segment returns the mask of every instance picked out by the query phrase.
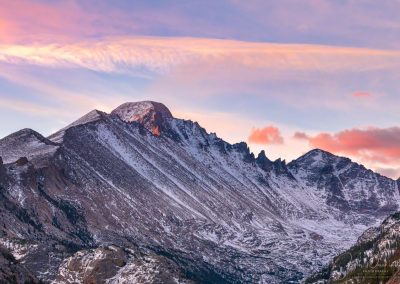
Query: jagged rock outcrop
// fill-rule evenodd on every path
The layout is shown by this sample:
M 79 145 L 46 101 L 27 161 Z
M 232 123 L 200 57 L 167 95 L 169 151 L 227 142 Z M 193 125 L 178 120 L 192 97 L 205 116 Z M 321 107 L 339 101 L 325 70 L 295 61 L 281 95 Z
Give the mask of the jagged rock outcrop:
M 54 283 L 108 283 L 112 284 L 147 283 L 177 283 L 188 284 L 195 283 L 191 280 L 186 278 L 183 272 L 176 263 L 163 256 L 150 253 L 141 252 L 133 249 L 125 249 L 114 246 L 108 246 L 92 249 L 82 250 L 63 260 L 58 270 L 57 277 Z
M 267 158 L 264 150 L 262 150 L 257 157 L 256 160 L 255 160 L 258 166 L 266 171 L 267 171 L 271 168 L 273 163 Z
M 66 259 L 95 251 L 113 245 L 125 250 L 137 249 L 169 260 L 172 270 L 179 269 L 189 281 L 223 283 L 267 283 L 298 282 L 307 275 L 323 266 L 337 253 L 351 246 L 364 230 L 398 209 L 400 201 L 397 183 L 348 160 L 316 149 L 289 163 L 279 160 L 272 162 L 261 152 L 256 159 L 245 142 L 230 144 L 203 129 L 198 123 L 174 118 L 164 105 L 152 102 L 125 103 L 109 114 L 95 110 L 63 129 L 46 138 L 32 131 L 23 130 L 0 140 L 0 154 L 4 160 L 4 177 L 1 181 L 0 229 L 4 240 L 22 239 L 36 246 L 21 258 L 36 276 L 45 281 L 52 281 L 60 276 L 58 271 Z M 26 157 L 27 163 L 16 163 L 20 157 Z M 15 254 L 15 247 L 11 246 L 9 250 Z

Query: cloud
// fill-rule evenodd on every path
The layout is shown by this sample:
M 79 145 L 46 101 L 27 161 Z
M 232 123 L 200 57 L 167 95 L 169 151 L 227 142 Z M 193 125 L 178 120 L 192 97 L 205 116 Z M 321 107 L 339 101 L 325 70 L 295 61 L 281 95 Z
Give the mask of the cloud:
M 248 138 L 249 143 L 260 144 L 268 145 L 273 144 L 283 144 L 284 140 L 281 134 L 279 129 L 276 127 L 271 125 L 263 128 L 253 128 Z
M 1 98 L 0 103 L 0 109 L 4 109 L 31 114 L 33 114 L 36 116 L 49 116 L 49 115 L 57 117 L 64 116 L 66 116 L 66 113 L 50 107 L 40 106 L 40 105 L 24 101 L 17 100 L 13 99 L 8 99 L 2 96 L 1 92 L 0 94 Z
M 0 44 L 0 66 L 0 76 L 21 85 L 31 85 L 40 92 L 53 93 L 72 101 L 78 101 L 74 97 L 83 95 L 85 90 L 79 90 L 72 85 L 72 95 L 64 95 L 62 90 L 51 91 L 58 86 L 48 76 L 44 77 L 34 70 L 57 70 L 58 74 L 78 78 L 81 71 L 90 73 L 94 76 L 120 78 L 137 92 L 139 83 L 147 87 L 140 90 L 144 95 L 161 98 L 194 99 L 221 100 L 221 98 L 235 100 L 250 96 L 253 102 L 258 101 L 253 108 L 258 110 L 250 115 L 261 115 L 260 107 L 273 104 L 301 112 L 312 108 L 317 110 L 326 109 L 353 113 L 355 105 L 360 110 L 377 108 L 381 112 L 382 98 L 377 96 L 367 100 L 352 100 L 348 94 L 357 89 L 370 89 L 377 93 L 388 93 L 383 103 L 390 109 L 394 108 L 397 78 L 400 67 L 400 52 L 396 51 L 330 46 L 249 42 L 203 38 L 125 36 L 103 38 L 95 40 L 78 40 L 73 43 L 57 42 L 50 43 Z M 87 99 L 89 106 L 98 98 L 98 94 L 87 94 L 95 99 Z M 26 78 L 26 70 L 31 70 L 32 78 Z M 8 75 L 11 65 L 15 71 L 12 76 Z M 79 82 L 83 87 L 92 82 Z M 288 117 L 296 115 L 292 112 L 284 115 Z M 38 88 L 39 81 L 45 84 Z
M 282 41 L 318 42 L 339 43 L 356 46 L 383 46 L 391 48 L 398 48 L 400 43 L 398 36 L 400 29 L 399 18 L 395 11 L 399 10 L 400 2 L 391 0 L 373 1 L 369 0 L 363 1 L 343 1 L 321 0 L 304 1 L 292 0 L 272 1 L 255 0 L 251 1 L 229 0 L 242 11 L 242 18 L 247 16 L 248 22 L 256 24 L 255 30 L 263 29 L 265 34 Z
M 346 130 L 331 134 L 332 133 L 321 133 L 314 135 L 310 135 L 300 132 L 295 133 L 294 137 L 298 139 L 306 139 L 311 147 L 323 149 L 333 153 L 354 157 L 358 160 L 366 163 L 374 167 L 387 168 L 389 167 L 394 169 L 400 166 L 400 127 L 380 128 L 374 127 L 370 127 L 365 129 L 357 129 L 357 128 Z M 386 174 L 390 172 L 385 169 Z
M 365 98 L 372 97 L 372 94 L 367 92 L 358 91 L 358 92 L 353 93 L 352 96 L 358 98 Z
M 158 95 L 169 93 L 179 96 L 187 96 L 189 92 L 192 97 L 210 97 L 223 94 L 244 93 L 270 98 L 278 102 L 297 108 L 311 107 L 352 110 L 352 104 L 356 102 L 350 102 L 345 98 L 350 91 L 337 90 L 337 86 L 350 86 L 357 84 L 364 88 L 370 87 L 379 91 L 388 86 L 393 86 L 392 81 L 397 81 L 396 77 L 400 68 L 400 51 L 395 51 L 331 46 L 263 43 L 201 38 L 125 36 L 121 37 L 111 37 L 95 40 L 76 41 L 72 44 L 59 43 L 47 44 L 0 44 L 0 62 L 17 66 L 39 66 L 50 68 L 82 69 L 111 74 L 127 75 L 153 81 L 149 92 Z M 376 107 L 376 104 L 365 102 L 362 107 Z M 384 71 L 385 77 L 381 78 Z M 316 94 L 317 89 L 321 94 Z
M 86 22 L 82 12 L 77 8 L 75 1 L 59 2 L 56 4 L 47 4 L 38 2 L 22 0 L 16 1 L 3 1 L 0 13 L 1 20 L 0 25 L 0 40 L 3 42 L 17 42 L 36 39 L 34 37 L 39 35 L 43 36 L 51 34 L 58 34 L 58 40 L 70 32 L 76 33 L 80 25 L 82 30 L 87 28 Z
M 308 140 L 310 138 L 306 133 L 302 132 L 295 132 L 293 136 L 294 139 L 303 140 Z
M 4 44 L 0 45 L 0 61 L 15 64 L 32 64 L 48 66 L 70 68 L 77 67 L 106 72 L 126 72 L 130 69 L 146 69 L 156 72 L 164 72 L 181 65 L 212 64 L 227 67 L 246 67 L 258 70 L 269 69 L 277 71 L 287 70 L 292 71 L 309 71 L 330 72 L 379 70 L 383 68 L 400 68 L 400 51 L 394 51 L 328 46 L 260 43 L 226 40 L 191 38 L 137 37 L 113 37 L 90 41 L 78 41 L 72 44 L 55 43 L 49 44 Z
M 64 1 L 41 1 L 20 0 L 16 1 L 1 1 L 2 9 L 0 9 L 0 41 L 10 43 L 45 42 L 72 42 L 79 39 L 101 35 L 120 34 L 122 30 L 126 32 L 134 32 L 138 30 L 138 22 L 129 21 L 129 16 L 125 12 L 107 7 L 99 3 L 85 3 L 81 1 L 74 0 Z
M 375 170 L 385 176 L 394 178 L 395 179 L 400 179 L 400 168 L 376 168 Z
M 322 133 L 312 137 L 309 140 L 310 144 L 314 146 L 338 153 L 342 153 L 360 157 L 365 160 L 387 162 L 400 161 L 400 127 L 384 128 L 376 128 L 373 127 L 365 129 L 355 129 L 345 130 L 334 134 Z
M 399 2 L 391 0 L 371 1 L 346 1 L 316 0 L 304 2 L 296 0 L 266 1 L 255 0 L 251 1 L 231 0 L 216 1 L 206 0 L 186 5 L 176 0 L 154 1 L 105 1 L 89 0 L 85 1 L 73 0 L 66 1 L 22 0 L 2 1 L 2 8 L 0 12 L 0 40 L 10 42 L 59 40 L 69 41 L 84 38 L 127 34 L 188 36 L 197 37 L 230 38 L 259 42 L 264 41 L 302 43 L 322 43 L 351 46 L 367 46 L 399 48 L 398 34 L 400 29 L 397 12 L 400 7 Z

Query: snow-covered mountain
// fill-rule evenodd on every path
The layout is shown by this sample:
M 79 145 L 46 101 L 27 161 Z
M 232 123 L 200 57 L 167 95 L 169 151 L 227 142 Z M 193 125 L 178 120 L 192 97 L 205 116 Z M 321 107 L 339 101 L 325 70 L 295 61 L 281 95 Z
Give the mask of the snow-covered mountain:
M 283 160 L 270 161 L 262 151 L 256 158 L 244 142 L 232 145 L 209 133 L 195 122 L 175 118 L 164 104 L 147 101 L 123 104 L 109 114 L 94 110 L 70 125 L 46 138 L 33 130 L 23 129 L 0 140 L 0 186 L 1 245 L 16 256 L 19 265 L 35 273 L 35 277 L 42 280 L 69 283 L 91 277 L 112 283 L 131 283 L 138 280 L 132 276 L 133 271 L 147 274 L 167 273 L 147 282 L 158 282 L 168 278 L 178 282 L 229 283 L 295 283 L 324 266 L 333 256 L 351 246 L 365 229 L 378 223 L 399 208 L 399 183 L 364 168 L 346 158 L 338 157 L 321 150 L 314 150 L 287 164 Z M 123 252 L 116 254 L 124 259 L 106 273 L 86 276 L 81 273 L 81 263 L 98 263 L 95 259 L 114 258 L 117 250 Z M 147 258 L 159 261 L 162 269 L 149 268 L 140 261 Z
M 400 211 L 391 215 L 387 218 L 377 227 L 372 227 L 367 230 L 360 236 L 355 245 L 334 258 L 327 267 L 309 278 L 306 283 L 380 283 L 395 284 L 399 283 L 400 277 Z

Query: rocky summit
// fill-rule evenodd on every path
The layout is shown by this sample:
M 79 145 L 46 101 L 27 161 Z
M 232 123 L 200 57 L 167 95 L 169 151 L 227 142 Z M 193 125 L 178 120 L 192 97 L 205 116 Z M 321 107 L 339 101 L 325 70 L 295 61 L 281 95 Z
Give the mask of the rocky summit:
M 53 283 L 298 283 L 323 267 L 336 255 L 353 245 L 364 230 L 378 224 L 390 214 L 400 209 L 399 182 L 385 177 L 347 159 L 316 149 L 289 163 L 281 160 L 271 161 L 263 151 L 256 158 L 245 143 L 230 144 L 208 132 L 196 122 L 174 118 L 166 106 L 160 103 L 148 101 L 123 104 L 109 114 L 95 110 L 46 138 L 31 129 L 23 129 L 0 140 L 0 217 L 0 275 L 18 283 L 22 281 Z

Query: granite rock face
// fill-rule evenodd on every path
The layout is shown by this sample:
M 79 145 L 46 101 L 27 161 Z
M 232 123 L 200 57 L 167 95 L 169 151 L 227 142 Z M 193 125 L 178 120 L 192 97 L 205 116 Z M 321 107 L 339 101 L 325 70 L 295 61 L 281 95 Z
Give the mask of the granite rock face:
M 161 103 L 147 102 L 123 104 L 110 114 L 95 110 L 47 138 L 31 130 L 22 130 L 0 140 L 0 155 L 5 163 L 0 168 L 0 240 L 12 254 L 17 256 L 36 277 L 46 282 L 57 281 L 73 274 L 80 279 L 102 279 L 111 283 L 118 275 L 127 279 L 140 270 L 140 277 L 157 277 L 148 282 L 159 283 L 157 279 L 177 279 L 183 283 L 191 281 L 205 283 L 268 283 L 297 282 L 325 265 L 333 256 L 354 244 L 361 233 L 397 210 L 400 202 L 398 182 L 379 175 L 347 159 L 319 150 L 314 150 L 287 164 L 283 160 L 270 161 L 264 152 L 255 157 L 245 142 L 230 144 L 208 132 L 196 122 L 174 118 L 169 110 Z M 83 263 L 87 264 L 94 269 L 88 275 L 82 272 Z M 143 267 L 146 257 L 156 266 Z M 105 255 L 104 260 L 95 261 L 97 254 Z

